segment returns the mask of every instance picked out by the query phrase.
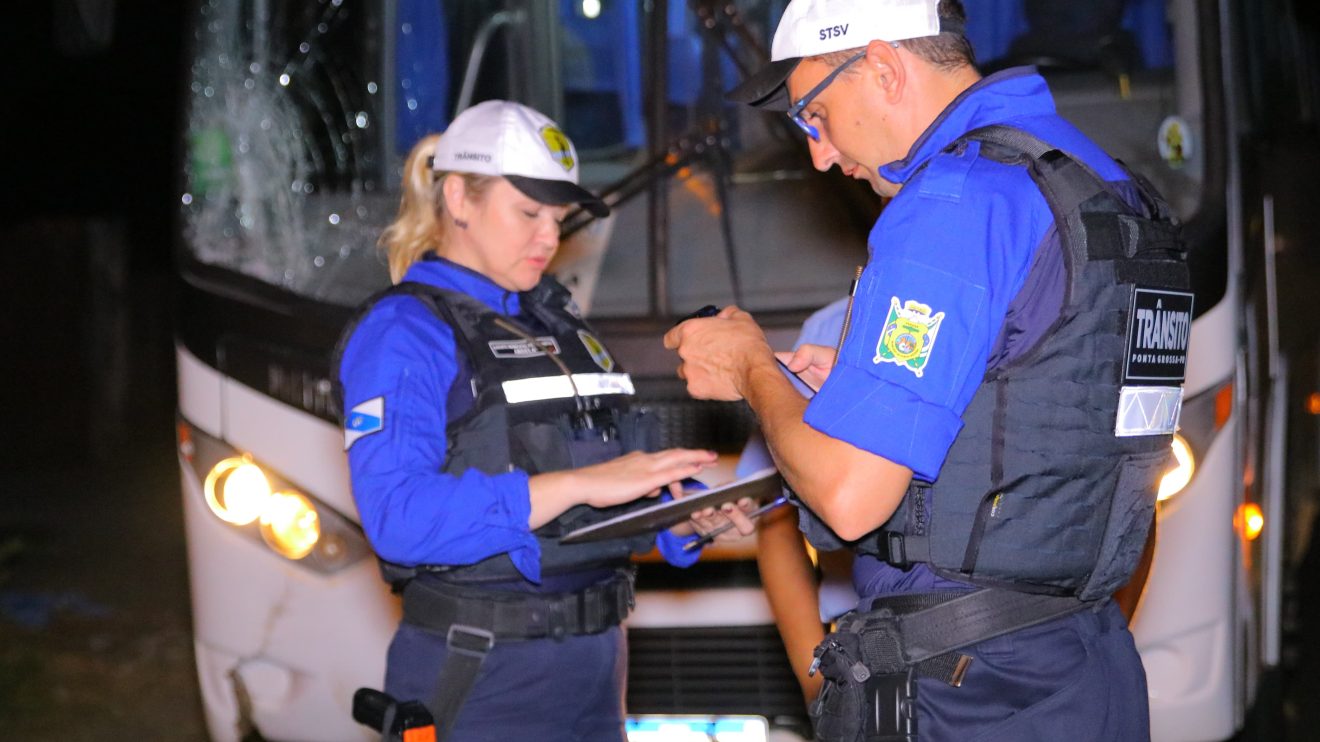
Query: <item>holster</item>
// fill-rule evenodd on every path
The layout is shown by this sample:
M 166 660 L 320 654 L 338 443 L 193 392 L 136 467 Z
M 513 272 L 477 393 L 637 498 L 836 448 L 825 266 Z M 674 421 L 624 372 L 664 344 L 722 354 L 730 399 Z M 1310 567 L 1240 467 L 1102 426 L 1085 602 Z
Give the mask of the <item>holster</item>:
M 816 738 L 820 742 L 917 742 L 916 708 L 917 686 L 914 669 L 910 668 L 898 672 L 871 673 L 862 658 L 860 634 L 840 634 L 836 632 L 830 634 L 816 649 L 813 667 L 822 673 L 824 681 L 820 695 L 808 707 Z
M 897 740 L 914 742 L 917 732 L 916 710 L 917 676 L 924 676 L 959 687 L 972 661 L 971 655 L 956 651 L 973 644 L 1096 605 L 1073 598 L 1018 593 L 1006 590 L 982 589 L 887 596 L 871 599 L 860 608 L 839 618 L 835 629 L 817 646 L 811 672 L 821 671 L 825 681 L 820 695 L 809 707 L 818 740 L 825 742 L 875 742 Z

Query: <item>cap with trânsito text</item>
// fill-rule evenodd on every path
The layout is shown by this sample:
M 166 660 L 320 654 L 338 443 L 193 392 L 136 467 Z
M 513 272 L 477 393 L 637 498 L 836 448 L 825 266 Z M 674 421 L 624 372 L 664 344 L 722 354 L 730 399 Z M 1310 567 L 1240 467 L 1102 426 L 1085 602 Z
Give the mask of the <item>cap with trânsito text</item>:
M 539 202 L 552 205 L 579 204 L 598 218 L 608 215 L 609 207 L 596 196 L 579 185 L 579 164 L 573 143 L 552 120 L 531 108 L 512 101 L 491 100 L 472 106 L 458 115 L 439 139 L 432 160 L 432 168 L 438 172 L 460 172 L 504 177 L 522 193 Z
M 943 31 L 963 33 L 962 22 L 937 16 L 938 0 L 791 0 L 776 29 L 771 48 L 771 62 L 728 93 L 729 100 L 771 110 L 787 110 L 790 106 L 785 81 L 803 58 L 866 46 L 872 40 L 896 41 L 937 35 Z

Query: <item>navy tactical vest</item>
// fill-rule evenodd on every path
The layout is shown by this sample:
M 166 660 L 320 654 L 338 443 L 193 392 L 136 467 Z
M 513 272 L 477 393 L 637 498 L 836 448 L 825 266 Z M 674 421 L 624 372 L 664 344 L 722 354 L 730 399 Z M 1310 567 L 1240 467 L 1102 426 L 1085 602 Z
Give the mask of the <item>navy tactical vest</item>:
M 445 473 L 459 475 L 472 468 L 491 475 L 519 469 L 532 475 L 600 463 L 635 450 L 656 450 L 660 435 L 654 416 L 629 404 L 634 394 L 632 382 L 587 324 L 573 311 L 568 290 L 547 276 L 532 290 L 519 295 L 523 313 L 535 319 L 538 328 L 523 327 L 516 319 L 497 313 L 467 294 L 407 281 L 380 292 L 367 301 L 344 331 L 336 361 L 356 325 L 375 303 L 388 296 L 408 295 L 418 300 L 453 330 L 455 341 L 467 361 L 470 380 L 460 374 L 458 383 L 470 383 L 471 407 L 447 422 Z M 541 550 L 542 574 L 552 575 L 625 563 L 631 553 L 651 549 L 653 535 L 565 545 L 558 539 L 571 531 L 653 503 L 646 499 L 603 509 L 578 504 L 535 531 Z M 415 568 L 381 562 L 384 578 L 397 586 L 422 571 L 444 573 L 446 581 L 467 583 L 516 581 L 523 579 L 507 554 L 498 554 L 470 566 L 424 565 Z M 468 390 L 452 390 L 451 398 Z
M 1140 210 L 1133 209 L 1084 163 L 1027 133 L 1005 127 L 986 127 L 963 136 L 951 149 L 980 141 L 981 156 L 1026 167 L 1053 212 L 1066 264 L 1067 284 L 1061 313 L 1042 339 L 1024 355 L 988 372 L 962 417 L 964 424 L 935 482 L 915 482 L 886 526 L 858 542 L 859 551 L 878 555 L 899 567 L 923 561 L 941 576 L 985 586 L 1096 599 L 1106 597 L 1129 579 L 1143 550 L 1180 409 L 1192 306 L 1186 254 L 1176 217 L 1143 179 L 1133 176 L 1143 202 Z

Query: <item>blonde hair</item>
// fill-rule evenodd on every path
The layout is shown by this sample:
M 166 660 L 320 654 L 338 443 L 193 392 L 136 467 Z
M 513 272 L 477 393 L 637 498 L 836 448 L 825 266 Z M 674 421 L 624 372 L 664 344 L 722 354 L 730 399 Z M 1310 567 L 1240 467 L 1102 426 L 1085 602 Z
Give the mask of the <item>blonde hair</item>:
M 443 217 L 447 214 L 442 185 L 449 174 L 461 177 L 471 198 L 480 199 L 495 176 L 489 176 L 447 171 L 437 172 L 432 169 L 431 159 L 441 135 L 431 134 L 418 141 L 411 150 L 403 167 L 400 207 L 396 219 L 382 232 L 377 245 L 385 252 L 392 283 L 399 283 L 410 267 L 430 252 L 439 252 L 443 245 L 447 220 Z

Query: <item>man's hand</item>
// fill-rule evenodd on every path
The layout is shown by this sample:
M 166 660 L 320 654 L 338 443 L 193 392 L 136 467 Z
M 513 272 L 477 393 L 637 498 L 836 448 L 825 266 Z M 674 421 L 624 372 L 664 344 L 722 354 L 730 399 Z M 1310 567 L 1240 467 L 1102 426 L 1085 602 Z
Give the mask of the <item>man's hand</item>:
M 829 375 L 835 360 L 836 350 L 828 346 L 809 344 L 803 344 L 794 352 L 776 352 L 775 356 L 800 379 L 814 390 L 819 390 Z
M 772 352 L 761 329 L 747 312 L 732 306 L 724 308 L 716 317 L 688 320 L 671 329 L 664 337 L 665 348 L 677 351 L 680 359 L 677 375 L 686 381 L 689 394 L 694 398 L 730 401 L 742 400 L 749 371 L 758 364 L 774 364 Z

